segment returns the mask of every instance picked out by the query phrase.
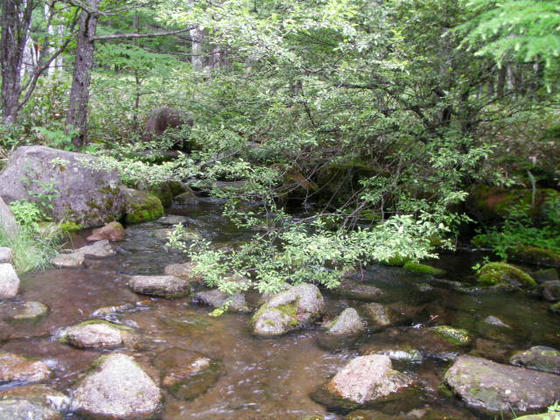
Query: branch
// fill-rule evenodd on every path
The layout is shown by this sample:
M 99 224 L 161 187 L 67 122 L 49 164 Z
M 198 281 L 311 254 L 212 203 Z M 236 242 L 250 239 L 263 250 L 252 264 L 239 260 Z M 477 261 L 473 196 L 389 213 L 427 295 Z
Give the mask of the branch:
M 125 33 L 119 34 L 101 35 L 90 37 L 90 41 L 108 40 L 128 38 L 134 39 L 143 38 L 147 38 L 163 36 L 173 35 L 182 33 L 187 32 L 195 28 L 193 27 L 177 30 L 160 32 L 150 33 Z

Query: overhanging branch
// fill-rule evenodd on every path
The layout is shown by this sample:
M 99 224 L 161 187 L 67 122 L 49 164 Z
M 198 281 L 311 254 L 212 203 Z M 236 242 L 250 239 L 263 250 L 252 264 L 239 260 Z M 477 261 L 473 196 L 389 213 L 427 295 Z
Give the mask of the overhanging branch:
M 95 41 L 106 40 L 121 39 L 125 38 L 132 39 L 147 38 L 173 35 L 182 33 L 187 32 L 195 28 L 194 27 L 191 27 L 178 30 L 167 31 L 151 33 L 123 33 L 119 34 L 99 35 L 91 37 L 90 40 Z

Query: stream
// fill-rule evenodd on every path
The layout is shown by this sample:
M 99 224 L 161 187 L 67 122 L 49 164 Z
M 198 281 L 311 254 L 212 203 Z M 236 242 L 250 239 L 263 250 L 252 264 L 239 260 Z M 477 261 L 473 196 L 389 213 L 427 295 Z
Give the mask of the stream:
M 439 386 L 452 357 L 443 349 L 434 348 L 419 332 L 421 326 L 448 325 L 468 330 L 473 338 L 470 345 L 460 350 L 500 362 L 506 361 L 513 350 L 524 350 L 536 344 L 560 348 L 560 318 L 548 311 L 548 303 L 538 298 L 516 293 L 467 293 L 454 290 L 451 283 L 407 272 L 400 268 L 377 265 L 370 266 L 353 281 L 377 286 L 385 291 L 380 303 L 397 303 L 418 309 L 413 317 L 398 326 L 378 331 L 369 330 L 354 341 L 326 342 L 320 325 L 276 338 L 259 338 L 251 335 L 248 325 L 250 314 L 227 313 L 217 318 L 208 316 L 211 308 L 194 304 L 190 298 L 163 299 L 137 295 L 127 287 L 127 276 L 137 274 L 160 275 L 168 264 L 185 262 L 185 255 L 165 247 L 165 232 L 169 229 L 156 221 L 127 227 L 126 240 L 113 244 L 118 255 L 102 259 L 88 259 L 85 267 L 77 269 L 56 269 L 21 275 L 22 291 L 15 301 L 40 301 L 50 308 L 49 315 L 34 321 L 5 322 L 11 330 L 3 333 L 0 350 L 44 360 L 55 373 L 47 384 L 67 394 L 100 354 L 111 352 L 76 349 L 55 339 L 61 328 L 91 319 L 92 312 L 101 307 L 131 303 L 131 309 L 111 316 L 107 320 L 139 329 L 142 345 L 136 350 L 121 350 L 131 355 L 154 376 L 158 375 L 154 363 L 162 351 L 174 347 L 202 353 L 211 359 L 220 361 L 220 373 L 215 381 L 190 400 L 180 399 L 164 391 L 164 404 L 158 418 L 167 420 L 190 419 L 296 419 L 313 418 L 340 419 L 344 414 L 330 412 L 309 396 L 350 360 L 372 348 L 411 348 L 420 350 L 424 358 L 414 363 L 395 362 L 394 367 L 419 379 L 423 390 L 412 398 L 386 404 L 382 410 L 393 417 L 416 410 L 438 410 L 451 418 L 463 419 L 488 418 L 470 410 L 459 400 L 446 394 Z M 187 216 L 189 226 L 216 244 L 226 244 L 247 239 L 247 233 L 238 231 L 222 217 L 220 202 L 203 198 L 197 205 L 171 208 L 170 213 Z M 476 255 L 459 253 L 442 257 L 433 264 L 447 270 L 446 280 L 465 282 L 472 274 L 471 266 L 478 260 Z M 333 317 L 349 306 L 357 308 L 365 301 L 343 297 L 324 291 L 327 307 L 327 317 Z M 497 317 L 512 328 L 498 328 L 483 321 L 489 316 Z M 87 231 L 74 237 L 73 247 L 84 246 Z M 256 306 L 257 296 L 248 296 L 248 301 Z M 76 414 L 68 414 L 67 418 L 78 419 Z

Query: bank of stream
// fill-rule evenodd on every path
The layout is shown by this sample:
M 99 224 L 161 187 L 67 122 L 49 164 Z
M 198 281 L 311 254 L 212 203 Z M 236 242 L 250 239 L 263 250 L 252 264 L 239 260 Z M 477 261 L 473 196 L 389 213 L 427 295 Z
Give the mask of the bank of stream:
M 445 255 L 435 263 L 449 273 L 443 280 L 407 272 L 401 268 L 375 265 L 351 279 L 353 285 L 372 285 L 385 291 L 382 297 L 369 299 L 383 304 L 399 304 L 408 315 L 395 325 L 380 329 L 369 327 L 365 333 L 353 340 L 327 339 L 320 324 L 276 338 L 260 338 L 252 335 L 248 326 L 250 314 L 227 313 L 217 318 L 208 316 L 211 308 L 193 303 L 191 297 L 175 299 L 154 298 L 135 294 L 127 287 L 128 275 L 160 275 L 168 264 L 185 262 L 185 256 L 164 246 L 166 233 L 170 228 L 156 222 L 127 226 L 126 240 L 113 244 L 118 255 L 102 259 L 88 259 L 84 267 L 76 269 L 53 269 L 21 276 L 23 290 L 14 301 L 4 302 L 1 311 L 25 301 L 40 301 L 49 307 L 49 314 L 38 319 L 27 321 L 4 320 L 0 350 L 45 361 L 54 373 L 45 383 L 67 394 L 99 355 L 112 352 L 77 349 L 56 339 L 62 328 L 92 319 L 91 314 L 101 307 L 131 304 L 127 310 L 107 315 L 106 320 L 134 328 L 141 339 L 135 348 L 118 350 L 133 356 L 155 378 L 159 378 L 162 365 L 161 353 L 176 348 L 200 353 L 218 362 L 214 377 L 191 384 L 192 392 L 186 400 L 164 390 L 164 402 L 158 418 L 167 420 L 190 419 L 301 419 L 316 416 L 328 419 L 343 418 L 345 413 L 330 411 L 310 396 L 352 358 L 377 350 L 382 351 L 393 348 L 418 350 L 419 357 L 414 360 L 393 362 L 393 366 L 418 380 L 421 390 L 410 397 L 385 404 L 381 409 L 394 418 L 405 413 L 434 413 L 432 418 L 492 418 L 472 410 L 440 387 L 444 373 L 457 353 L 467 353 L 505 363 L 513 351 L 540 345 L 560 348 L 560 317 L 548 311 L 549 304 L 538 298 L 519 293 L 493 293 L 456 290 L 456 282 L 467 282 L 477 257 L 470 254 Z M 172 213 L 187 217 L 186 225 L 218 245 L 247 239 L 247 233 L 239 232 L 222 217 L 220 202 L 202 198 L 197 205 L 171 208 Z M 434 325 L 449 325 L 467 330 L 471 336 L 470 344 L 460 347 L 444 346 L 417 332 Z M 350 293 L 344 296 L 324 291 L 327 307 L 326 318 L 333 317 L 348 307 L 358 308 L 369 300 Z M 496 317 L 508 327 L 492 325 L 487 322 L 487 316 Z M 74 238 L 74 248 L 84 244 L 87 232 Z M 248 296 L 249 303 L 256 307 L 258 296 Z M 18 384 L 10 383 L 0 386 L 3 390 Z M 67 418 L 77 419 L 79 415 L 68 413 Z M 438 417 L 438 411 L 449 417 Z

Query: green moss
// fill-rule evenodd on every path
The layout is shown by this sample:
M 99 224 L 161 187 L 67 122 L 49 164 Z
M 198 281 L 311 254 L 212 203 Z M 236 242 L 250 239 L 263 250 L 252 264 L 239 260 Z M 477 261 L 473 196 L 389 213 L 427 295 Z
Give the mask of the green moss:
M 134 191 L 127 194 L 127 201 L 125 221 L 127 223 L 140 223 L 155 220 L 163 216 L 164 210 L 162 203 L 158 198 L 151 194 L 141 191 Z
M 444 338 L 448 341 L 455 345 L 462 346 L 470 344 L 471 339 L 467 330 L 458 328 L 454 328 L 449 326 L 443 326 L 436 326 L 432 328 L 435 333 Z
M 531 264 L 555 267 L 560 267 L 560 251 L 532 246 L 515 247 L 508 251 L 508 258 L 514 261 Z
M 69 233 L 78 232 L 82 230 L 83 230 L 83 225 L 72 221 L 66 221 L 60 225 L 60 230 L 65 233 Z
M 437 277 L 441 277 L 446 275 L 446 271 L 429 265 L 411 262 L 409 261 L 404 264 L 403 268 L 408 271 L 419 274 L 431 275 Z
M 560 302 L 555 302 L 557 303 L 552 304 L 549 308 L 550 311 L 557 314 L 560 314 Z
M 393 266 L 400 267 L 404 266 L 408 261 L 409 263 L 409 259 L 401 256 L 395 256 L 383 261 L 380 261 L 381 264 L 389 266 Z
M 510 264 L 498 262 L 492 262 L 494 263 L 489 263 L 482 267 L 478 275 L 479 282 L 486 285 L 506 284 L 515 286 L 532 287 L 536 286 L 535 280 L 528 274 L 522 270 Z

